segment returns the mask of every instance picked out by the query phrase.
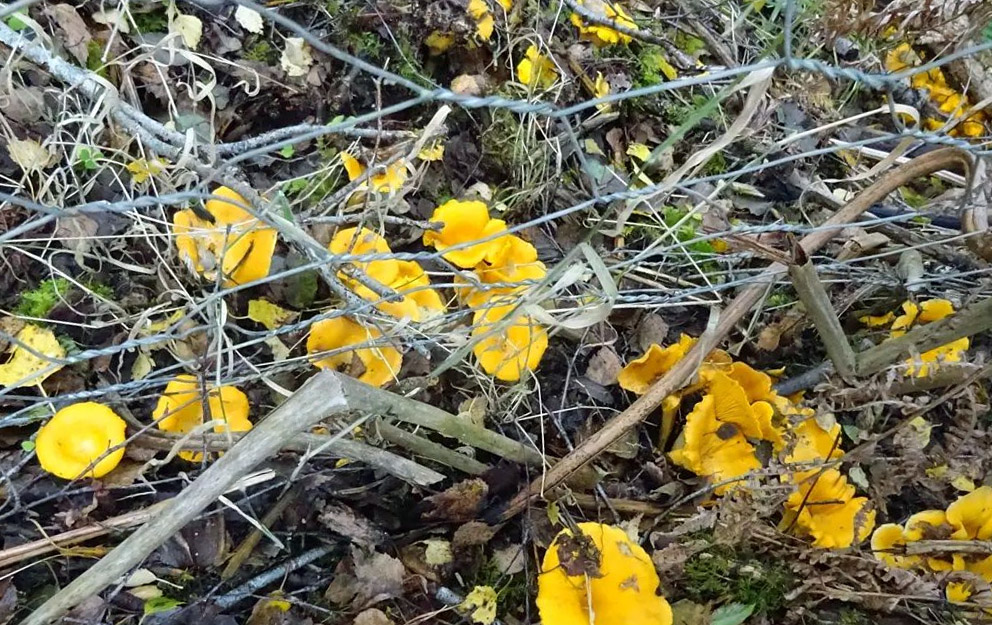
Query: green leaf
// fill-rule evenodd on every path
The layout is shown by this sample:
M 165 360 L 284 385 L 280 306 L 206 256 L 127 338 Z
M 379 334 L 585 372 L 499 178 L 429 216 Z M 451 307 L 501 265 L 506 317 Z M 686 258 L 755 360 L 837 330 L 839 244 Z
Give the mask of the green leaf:
M 145 602 L 144 607 L 144 615 L 146 616 L 171 610 L 183 605 L 183 602 L 166 596 L 159 597 L 153 598 Z
M 711 625 L 739 625 L 747 620 L 754 611 L 756 605 L 752 604 L 731 603 L 720 607 L 713 612 L 711 621 Z
M 22 450 L 29 453 L 33 451 L 36 446 L 34 441 L 30 440 L 25 440 L 20 443 Z
M 20 31 L 28 28 L 28 24 L 20 19 L 21 13 L 16 12 L 7 18 L 6 23 L 9 28 L 14 31 Z
M 295 153 L 295 147 L 292 145 L 287 145 L 280 149 L 279 152 L 280 155 L 285 158 L 291 158 Z

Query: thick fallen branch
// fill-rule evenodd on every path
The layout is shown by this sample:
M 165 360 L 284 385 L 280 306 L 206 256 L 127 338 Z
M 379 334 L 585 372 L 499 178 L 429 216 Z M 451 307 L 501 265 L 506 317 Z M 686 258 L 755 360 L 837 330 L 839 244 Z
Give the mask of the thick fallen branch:
M 545 490 L 558 486 L 569 476 L 604 451 L 626 432 L 640 423 L 655 411 L 664 398 L 685 385 L 696 372 L 705 355 L 704 351 L 724 339 L 736 325 L 738 321 L 758 303 L 768 288 L 788 270 L 783 263 L 773 263 L 749 286 L 739 293 L 723 313 L 714 331 L 705 340 L 700 340 L 675 366 L 623 412 L 612 419 L 513 499 L 499 517 L 503 522 L 524 510 L 532 498 L 540 497 Z M 805 236 L 798 244 L 809 257 L 825 245 L 848 224 L 896 189 L 916 178 L 955 166 L 962 166 L 970 171 L 972 164 L 968 154 L 955 148 L 943 148 L 920 156 L 895 168 L 857 195 L 852 201 L 823 224 L 835 228 L 821 228 Z

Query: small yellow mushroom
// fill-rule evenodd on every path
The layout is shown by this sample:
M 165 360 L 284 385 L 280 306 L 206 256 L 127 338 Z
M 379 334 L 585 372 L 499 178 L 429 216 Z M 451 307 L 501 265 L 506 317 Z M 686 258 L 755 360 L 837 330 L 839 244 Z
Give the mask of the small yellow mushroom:
M 231 386 L 224 386 L 207 389 L 206 409 L 210 414 L 205 414 L 203 395 L 197 379 L 193 375 L 181 374 L 169 383 L 159 400 L 153 413 L 153 418 L 160 430 L 178 434 L 186 434 L 203 425 L 206 417 L 215 422 L 213 429 L 215 433 L 234 432 L 245 432 L 251 430 L 252 424 L 249 419 L 250 406 L 247 396 L 238 388 Z M 200 452 L 183 451 L 178 454 L 184 459 L 193 462 L 198 462 L 203 458 Z
M 381 344 L 382 334 L 374 328 L 364 326 L 344 316 L 318 321 L 312 325 L 307 342 L 307 351 L 314 365 L 319 368 L 342 370 L 363 382 L 373 386 L 380 387 L 395 380 L 402 364 L 402 354 L 395 348 L 389 345 Z M 325 355 L 324 352 L 337 352 Z
M 815 547 L 831 549 L 842 549 L 861 542 L 871 535 L 875 520 L 875 512 L 865 497 L 855 497 L 855 487 L 836 469 L 814 470 L 796 473 L 794 480 L 798 488 L 791 494 L 786 503 L 786 514 L 782 524 L 792 525 L 794 530 L 811 537 Z
M 173 216 L 176 245 L 180 256 L 197 273 L 210 280 L 216 279 L 216 271 L 219 264 L 224 287 L 230 287 L 261 279 L 268 275 L 277 239 L 276 230 L 265 225 L 241 206 L 248 206 L 247 200 L 228 187 L 220 187 L 211 193 L 224 199 L 211 199 L 205 202 L 205 209 L 214 219 L 213 223 L 199 217 L 193 210 L 179 210 Z
M 488 208 L 484 202 L 473 200 L 468 201 L 450 200 L 434 210 L 430 221 L 444 224 L 440 231 L 429 230 L 424 233 L 423 244 L 433 246 L 448 261 L 462 268 L 474 268 L 484 260 L 486 256 L 502 246 L 501 237 L 471 245 L 467 244 L 496 235 L 506 230 L 505 221 L 490 218 Z M 456 249 L 449 248 L 465 245 Z
M 374 174 L 365 182 L 360 185 L 359 189 L 371 188 L 380 193 L 390 193 L 398 191 L 403 187 L 409 175 L 408 166 L 405 161 L 401 160 L 386 166 L 384 171 Z M 366 172 L 366 167 L 350 154 L 346 152 L 341 152 L 340 157 L 350 181 L 354 181 Z
M 547 331 L 529 316 L 516 313 L 514 305 L 503 305 L 480 309 L 474 314 L 472 336 L 475 343 L 473 352 L 486 373 L 503 381 L 518 382 L 523 372 L 534 370 L 539 364 L 548 345 Z
M 530 87 L 550 88 L 556 81 L 559 75 L 551 58 L 541 54 L 537 46 L 532 44 L 527 49 L 524 57 L 518 64 L 516 68 L 518 81 Z
M 587 23 L 581 15 L 573 12 L 570 17 L 571 22 L 578 28 L 581 39 L 591 41 L 595 47 L 601 47 L 618 44 L 628 44 L 632 39 L 630 35 L 618 31 L 608 26 L 595 23 Z M 628 13 L 617 3 L 606 0 L 578 0 L 578 4 L 605 19 L 611 20 L 620 26 L 631 29 L 638 28 Z
M 63 407 L 40 429 L 35 442 L 39 462 L 44 470 L 61 478 L 70 480 L 82 477 L 100 478 L 116 467 L 123 457 L 126 428 L 124 420 L 108 407 L 94 402 L 82 402 Z

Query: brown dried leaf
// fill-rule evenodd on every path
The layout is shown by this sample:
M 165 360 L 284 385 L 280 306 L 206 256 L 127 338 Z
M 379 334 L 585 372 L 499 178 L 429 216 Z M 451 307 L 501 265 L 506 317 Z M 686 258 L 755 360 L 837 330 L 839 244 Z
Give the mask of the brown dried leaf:
M 452 548 L 456 553 L 466 548 L 486 544 L 496 533 L 501 528 L 498 526 L 493 526 L 481 521 L 471 521 L 462 525 L 456 530 L 452 539 Z
M 652 344 L 664 345 L 666 341 L 669 330 L 669 325 L 663 320 L 661 316 L 653 313 L 644 316 L 638 326 L 636 333 L 636 340 L 639 348 L 643 351 L 647 351 Z
M 350 603 L 351 609 L 360 609 L 391 598 L 402 596 L 405 570 L 400 560 L 386 554 L 366 551 L 353 545 L 351 554 L 340 561 L 335 570 L 335 576 L 325 594 L 326 598 L 337 604 Z
M 604 346 L 594 353 L 590 360 L 584 376 L 601 385 L 605 386 L 614 385 L 617 381 L 617 377 L 622 368 L 622 364 L 616 352 L 610 347 Z
M 367 547 L 374 547 L 382 544 L 385 540 L 385 533 L 376 525 L 347 506 L 339 503 L 328 503 L 318 517 L 319 522 L 333 532 L 346 537 L 356 544 Z
M 57 4 L 47 7 L 44 11 L 54 22 L 62 33 L 60 40 L 62 44 L 76 59 L 80 64 L 85 66 L 89 52 L 88 47 L 92 37 L 85 23 L 75 8 L 68 4 Z
M 353 625 L 395 625 L 393 620 L 392 620 L 383 612 L 376 608 L 370 608 L 358 614 L 353 621 Z
M 424 515 L 424 519 L 441 520 L 468 520 L 474 518 L 482 507 L 488 494 L 488 484 L 481 479 L 473 478 L 457 483 L 441 493 L 428 497 L 426 501 L 430 507 Z

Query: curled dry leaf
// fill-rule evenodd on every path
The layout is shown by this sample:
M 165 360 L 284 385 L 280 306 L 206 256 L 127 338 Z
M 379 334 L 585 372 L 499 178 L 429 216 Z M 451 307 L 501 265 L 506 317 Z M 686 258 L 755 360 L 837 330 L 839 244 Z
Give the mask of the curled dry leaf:
M 326 598 L 337 604 L 350 604 L 353 609 L 367 607 L 379 602 L 402 595 L 405 570 L 402 563 L 397 559 L 387 554 L 366 551 L 353 545 L 350 555 L 341 560 L 335 570 L 334 578 L 325 594 Z
M 243 6 L 238 6 L 235 12 L 235 18 L 240 26 L 249 32 L 260 35 L 263 31 L 264 23 L 262 16 L 256 11 Z
M 57 157 L 37 141 L 33 139 L 9 139 L 7 148 L 10 158 L 26 173 L 39 172 L 52 165 L 57 161 Z
M 313 61 L 308 44 L 301 38 L 287 38 L 285 42 L 285 47 L 280 59 L 280 64 L 283 70 L 291 77 L 301 77 L 306 76 Z
M 62 35 L 61 42 L 79 63 L 85 65 L 89 54 L 88 46 L 92 39 L 90 32 L 75 7 L 68 4 L 58 4 L 47 7 L 44 12 L 54 21 Z

